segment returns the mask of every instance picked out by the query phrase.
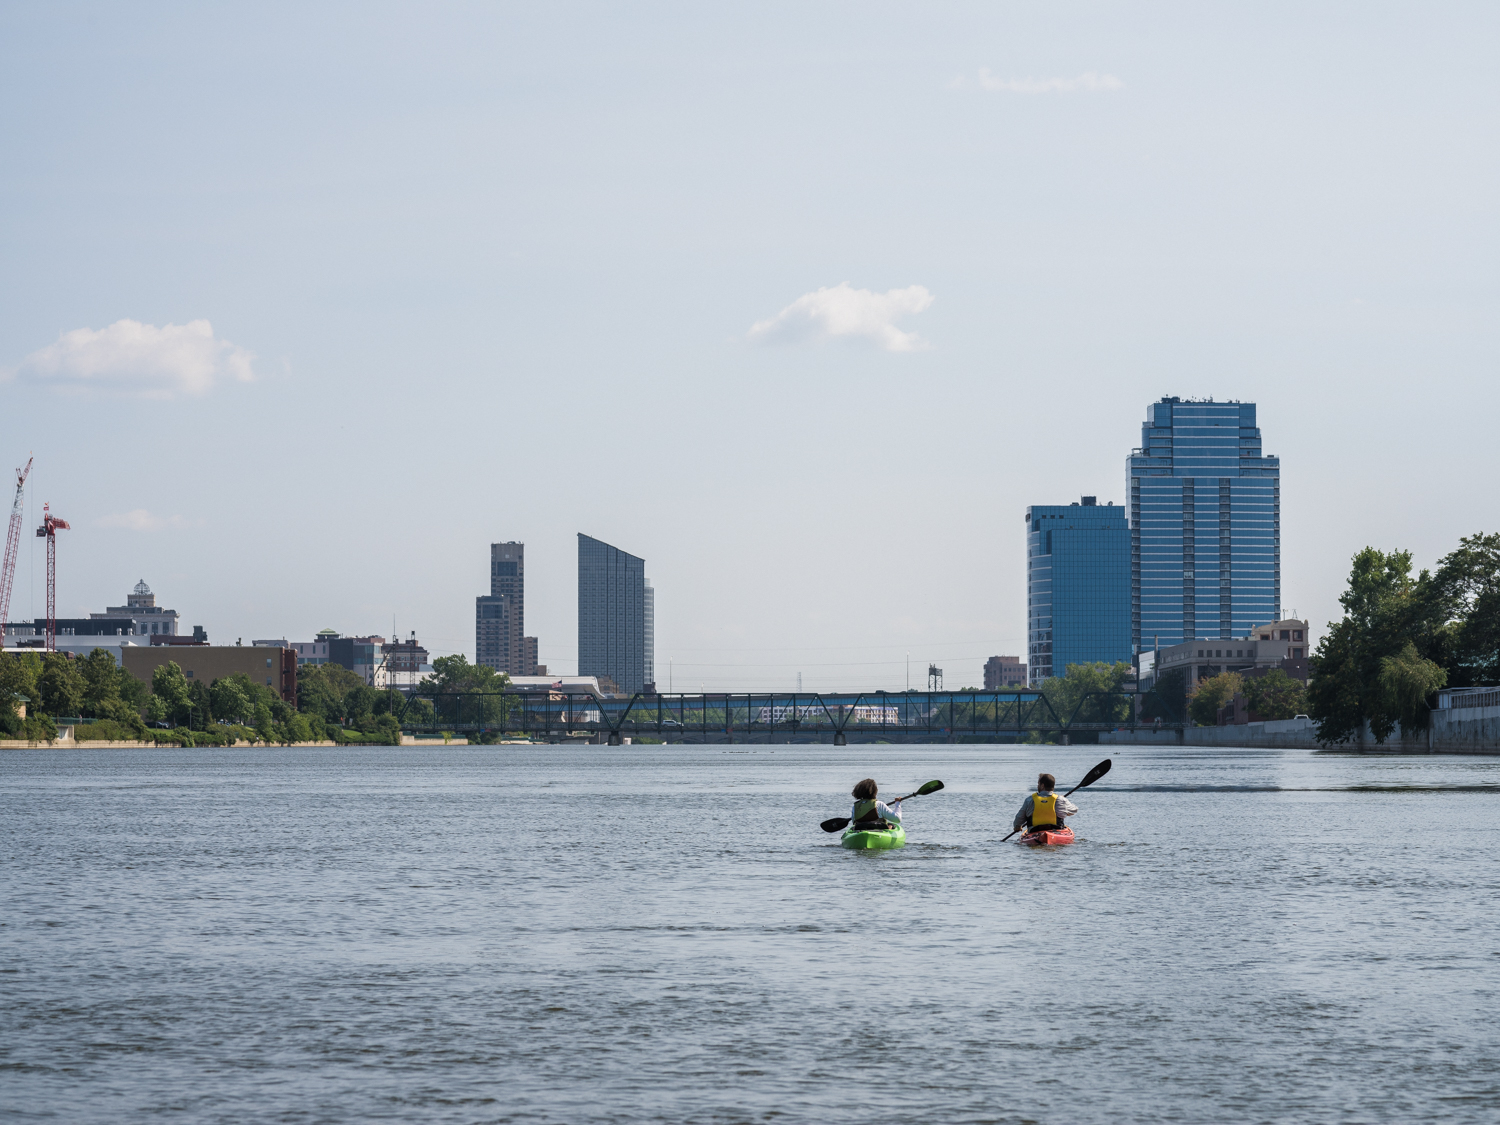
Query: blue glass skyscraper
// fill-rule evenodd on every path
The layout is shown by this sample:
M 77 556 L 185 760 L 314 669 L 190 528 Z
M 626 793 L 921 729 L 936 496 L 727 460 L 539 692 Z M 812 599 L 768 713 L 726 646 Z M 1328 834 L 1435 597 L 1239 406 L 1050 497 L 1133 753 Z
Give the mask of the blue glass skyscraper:
M 1069 663 L 1131 661 L 1131 531 L 1124 508 L 1097 505 L 1095 497 L 1085 496 L 1079 504 L 1034 506 L 1027 508 L 1028 646 L 1028 683 L 1034 687 L 1050 676 L 1063 676 Z
M 1190 639 L 1243 637 L 1256 625 L 1280 619 L 1279 520 L 1279 458 L 1263 456 L 1255 403 L 1198 401 L 1167 397 L 1149 406 L 1139 448 L 1128 459 L 1128 504 L 1130 509 L 1132 642 L 1137 652 Z

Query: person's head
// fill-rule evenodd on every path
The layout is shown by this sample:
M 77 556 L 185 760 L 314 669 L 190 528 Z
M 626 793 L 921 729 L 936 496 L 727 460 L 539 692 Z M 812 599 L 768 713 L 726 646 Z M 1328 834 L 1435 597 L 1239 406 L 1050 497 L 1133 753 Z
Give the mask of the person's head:
M 1054 775 L 1048 773 L 1041 773 L 1038 778 L 1037 787 L 1039 791 L 1043 792 L 1053 790 L 1056 784 Z
M 866 800 L 873 799 L 877 796 L 878 790 L 876 783 L 873 779 L 866 778 L 856 784 L 852 792 L 853 797 L 859 800 Z

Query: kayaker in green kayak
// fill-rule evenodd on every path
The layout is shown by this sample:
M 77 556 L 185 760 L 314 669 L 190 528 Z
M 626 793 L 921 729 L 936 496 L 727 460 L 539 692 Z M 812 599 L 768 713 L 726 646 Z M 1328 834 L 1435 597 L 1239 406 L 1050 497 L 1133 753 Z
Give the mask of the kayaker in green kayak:
M 855 799 L 850 818 L 853 830 L 879 828 L 883 822 L 892 826 L 901 824 L 900 798 L 889 805 L 877 800 L 878 788 L 874 779 L 866 778 L 857 783 L 852 792 Z
M 1043 773 L 1038 776 L 1037 790 L 1026 798 L 1013 821 L 1013 829 L 1018 831 L 1024 828 L 1029 830 L 1046 827 L 1061 829 L 1065 827 L 1065 818 L 1077 814 L 1079 810 L 1068 798 L 1054 793 L 1056 781 L 1051 773 Z

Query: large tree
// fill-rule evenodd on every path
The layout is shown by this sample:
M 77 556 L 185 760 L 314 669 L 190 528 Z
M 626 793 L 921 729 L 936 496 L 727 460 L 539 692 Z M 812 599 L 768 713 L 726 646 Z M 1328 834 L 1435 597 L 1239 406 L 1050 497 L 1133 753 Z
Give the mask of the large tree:
M 1500 534 L 1477 534 L 1460 540 L 1460 547 L 1439 561 L 1433 582 L 1444 609 L 1452 619 L 1441 651 L 1426 654 L 1443 663 L 1451 686 L 1464 686 L 1500 682 Z
M 1223 672 L 1199 681 L 1191 695 L 1189 703 L 1189 713 L 1195 725 L 1206 726 L 1217 725 L 1219 709 L 1225 706 L 1243 687 L 1243 677 L 1235 672 Z
M 1094 662 L 1069 664 L 1063 677 L 1051 677 L 1043 681 L 1040 689 L 1062 722 L 1113 724 L 1128 721 L 1131 702 L 1123 693 L 1123 685 L 1133 673 L 1132 665 L 1125 662 Z
M 174 660 L 153 669 L 151 684 L 152 695 L 148 705 L 148 716 L 155 722 L 170 722 L 173 726 L 184 725 L 188 720 L 193 707 L 188 682 L 180 666 Z
M 1305 713 L 1307 705 L 1305 684 L 1278 668 L 1274 668 L 1265 675 L 1246 680 L 1243 688 L 1246 698 L 1248 710 L 1260 720 L 1284 720 Z
M 249 690 L 249 677 L 242 673 L 214 680 L 209 689 L 211 710 L 215 718 L 241 724 L 245 723 L 254 714 L 254 705 Z
M 67 653 L 48 653 L 43 658 L 43 670 L 38 682 L 43 712 L 53 716 L 79 716 L 83 709 L 86 687 L 85 679 L 78 666 L 78 662 Z
M 1158 719 L 1170 723 L 1180 723 L 1185 721 L 1187 714 L 1188 684 L 1187 686 L 1187 668 L 1179 667 L 1162 672 L 1156 676 L 1153 687 L 1140 698 L 1140 718 L 1149 721 Z
M 1367 720 L 1377 743 L 1383 743 L 1399 725 L 1406 731 L 1425 727 L 1428 711 L 1425 699 L 1414 694 L 1419 687 L 1431 692 L 1446 679 L 1444 671 L 1432 657 L 1442 655 L 1451 644 L 1448 623 L 1452 600 L 1425 570 L 1412 577 L 1410 552 L 1366 548 L 1353 558 L 1348 588 L 1339 600 L 1345 611 L 1344 619 L 1331 624 L 1311 661 L 1312 679 L 1308 692 L 1309 713 L 1317 724 L 1318 739 L 1325 743 L 1342 743 L 1358 738 Z
M 502 729 L 508 717 L 511 698 L 498 694 L 510 688 L 509 676 L 482 664 L 469 664 L 462 654 L 433 659 L 433 674 L 424 679 L 420 687 L 422 694 L 432 699 L 438 723 L 473 724 Z

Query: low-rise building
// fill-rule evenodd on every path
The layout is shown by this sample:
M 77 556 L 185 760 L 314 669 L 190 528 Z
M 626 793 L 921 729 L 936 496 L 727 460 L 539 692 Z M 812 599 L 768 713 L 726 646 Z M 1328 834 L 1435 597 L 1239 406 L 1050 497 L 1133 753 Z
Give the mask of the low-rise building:
M 1310 634 L 1306 620 L 1285 619 L 1254 628 L 1248 636 L 1240 638 L 1200 638 L 1158 650 L 1154 672 L 1143 679 L 1142 690 L 1147 690 L 1164 675 L 1181 671 L 1187 691 L 1200 680 L 1228 671 L 1258 675 L 1275 668 L 1282 668 L 1289 675 L 1306 682 L 1309 676 Z
M 432 671 L 428 651 L 420 645 L 413 633 L 407 641 L 396 641 L 382 645 L 382 655 L 387 685 L 402 691 L 409 691 L 417 687 L 423 677 Z
M 239 673 L 247 675 L 253 683 L 262 684 L 278 692 L 284 701 L 295 704 L 297 696 L 297 656 L 295 650 L 288 648 L 275 649 L 262 646 L 154 645 L 124 647 L 119 650 L 121 663 L 125 670 L 149 686 L 154 670 L 175 661 L 188 679 L 207 683 Z
M 984 690 L 995 691 L 1011 687 L 1024 687 L 1027 683 L 1027 665 L 1017 656 L 991 656 L 984 665 Z

